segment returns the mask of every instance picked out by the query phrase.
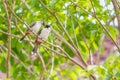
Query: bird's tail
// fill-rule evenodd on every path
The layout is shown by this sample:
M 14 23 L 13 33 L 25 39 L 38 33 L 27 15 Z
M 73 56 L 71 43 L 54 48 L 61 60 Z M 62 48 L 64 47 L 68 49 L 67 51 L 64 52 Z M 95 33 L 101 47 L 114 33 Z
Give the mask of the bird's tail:
M 25 40 L 23 39 L 27 36 L 25 34 L 20 40 L 20 41 Z
M 33 54 L 36 54 L 37 53 L 38 45 L 35 45 L 32 51 Z
M 25 37 L 31 33 L 28 31 L 27 31 L 25 35 L 20 39 L 20 41 L 24 40 Z

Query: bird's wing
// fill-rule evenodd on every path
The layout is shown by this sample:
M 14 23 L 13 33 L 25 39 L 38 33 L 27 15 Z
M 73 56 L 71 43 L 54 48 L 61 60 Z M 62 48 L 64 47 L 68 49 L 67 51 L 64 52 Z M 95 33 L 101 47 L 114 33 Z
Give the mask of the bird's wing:
M 42 29 L 38 31 L 40 32 L 37 33 L 38 37 L 41 33 Z
M 31 29 L 36 23 L 37 22 L 33 22 L 30 26 Z
M 36 41 L 37 39 L 38 41 L 39 35 L 40 35 L 42 30 L 39 30 L 38 34 L 37 32 L 35 43 Z
M 32 28 L 35 24 L 37 22 L 33 22 L 29 27 Z M 31 30 L 28 28 L 27 31 Z

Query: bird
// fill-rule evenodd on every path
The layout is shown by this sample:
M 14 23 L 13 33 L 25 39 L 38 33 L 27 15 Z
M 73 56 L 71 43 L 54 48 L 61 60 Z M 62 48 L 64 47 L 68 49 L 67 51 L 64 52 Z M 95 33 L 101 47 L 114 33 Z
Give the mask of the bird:
M 32 31 L 37 34 L 42 25 L 44 25 L 44 21 L 42 20 L 34 22 L 29 26 L 30 28 L 31 29 L 28 28 L 25 34 L 21 39 L 20 37 L 20 41 L 24 40 L 24 39 L 27 35 L 31 34 Z
M 37 51 L 37 50 L 40 44 L 45 41 L 48 37 L 51 31 L 51 29 L 50 25 L 46 25 L 45 28 L 44 27 L 41 31 L 40 29 L 36 37 L 35 44 L 34 49 L 33 47 L 32 53 L 35 53 L 36 55 Z

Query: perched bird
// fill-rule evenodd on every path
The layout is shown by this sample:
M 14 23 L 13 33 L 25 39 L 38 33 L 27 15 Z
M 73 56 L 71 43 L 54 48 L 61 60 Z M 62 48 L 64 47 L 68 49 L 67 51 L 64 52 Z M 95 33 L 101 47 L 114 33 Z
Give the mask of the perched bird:
M 35 42 L 35 45 L 32 51 L 33 53 L 37 53 L 38 46 L 44 41 L 48 38 L 49 34 L 50 34 L 51 28 L 49 25 L 46 25 L 45 28 L 44 28 L 38 32 Z
M 40 29 L 41 26 L 44 25 L 44 21 L 40 20 L 42 21 L 37 21 L 33 23 L 29 26 L 30 28 L 29 30 L 28 28 L 25 34 L 20 40 L 20 41 L 24 40 L 25 37 L 31 33 L 31 30 L 37 34 Z

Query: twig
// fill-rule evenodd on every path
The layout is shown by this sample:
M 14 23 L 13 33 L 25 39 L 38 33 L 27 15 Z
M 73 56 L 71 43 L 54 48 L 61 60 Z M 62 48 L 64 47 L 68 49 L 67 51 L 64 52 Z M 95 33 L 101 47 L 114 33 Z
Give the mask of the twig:
M 74 26 L 75 28 L 73 21 L 72 14 L 70 17 L 72 27 L 75 40 L 77 46 L 79 49 L 78 41 L 76 35 L 75 29 Z
M 102 27 L 108 35 L 113 42 L 117 48 L 119 53 L 120 53 L 120 49 L 118 45 L 115 41 L 112 36 L 109 32 L 102 24 L 98 18 L 96 16 L 96 19 L 98 22 Z
M 42 55 L 41 56 L 38 52 L 37 55 L 39 59 L 42 64 L 42 71 L 40 76 L 40 80 L 43 80 L 44 74 L 44 73 L 46 70 L 46 66 L 44 61 Z
M 30 72 L 30 73 L 35 75 L 35 73 L 34 73 L 29 69 L 28 68 L 17 56 L 18 55 L 13 54 L 13 52 L 12 50 L 10 55 L 15 59 L 18 60 L 23 67 L 29 72 Z M 1 45 L 2 48 L 6 51 L 7 51 L 9 50 L 5 47 Z
M 79 55 L 80 61 L 81 59 L 83 63 L 86 67 L 87 65 L 84 60 L 83 60 L 81 55 L 80 54 L 79 50 L 78 49 L 75 45 L 73 41 L 64 27 L 62 23 L 58 17 L 55 12 L 53 12 L 40 0 L 39 1 L 43 7 L 47 10 L 49 10 L 47 11 L 51 13 L 51 15 L 53 15 L 58 22 L 61 27 L 70 41 L 72 45 L 75 49 L 77 52 L 78 57 Z
M 26 2 L 25 0 L 22 0 L 22 4 L 23 2 L 24 4 L 27 8 L 29 11 L 33 13 L 34 12 L 31 8 Z
M 15 16 L 15 22 L 14 22 L 16 27 L 21 34 L 24 35 L 25 35 L 23 31 L 21 30 L 17 24 L 17 20 Z M 32 42 L 29 42 L 32 47 L 33 47 L 33 46 Z M 27 40 L 29 40 L 29 39 L 26 35 Z
M 26 35 L 24 33 L 17 24 L 17 20 L 15 16 L 15 22 L 14 23 L 19 32 L 23 35 Z
M 67 56 L 56 51 L 42 44 L 41 43 L 42 46 L 49 50 L 50 50 L 58 55 L 62 56 L 63 57 L 67 58 Z
M 117 17 L 118 25 L 118 29 L 120 33 L 120 14 L 117 14 L 120 12 L 119 5 L 118 5 L 116 0 L 111 0 L 114 7 L 114 10 Z M 120 52 L 119 51 L 119 53 L 120 53 Z
M 55 47 L 60 49 L 66 56 L 67 58 L 78 65 L 83 69 L 86 69 L 86 65 L 85 67 L 84 64 L 81 64 L 76 61 L 71 57 L 67 54 L 67 52 L 63 50 L 60 46 L 52 44 L 53 43 L 48 42 L 46 43 L 50 44 Z
M 90 62 L 91 65 L 93 63 L 93 59 L 90 48 L 87 43 L 85 36 L 82 30 L 78 31 L 80 32 L 83 40 L 84 41 L 87 48 L 89 52 Z M 79 21 L 76 17 L 76 20 L 80 29 L 82 29 L 80 23 L 77 21 Z
M 28 29 L 35 35 L 38 35 L 36 33 L 32 31 L 28 24 L 27 24 L 15 14 L 13 8 L 12 10 L 7 2 L 7 4 L 9 9 L 13 15 L 15 18 L 16 16 L 16 20 L 17 19 L 24 24 L 25 24 Z
M 94 14 L 95 17 L 96 15 L 96 11 L 93 4 L 92 0 L 90 0 L 93 10 Z
M 0 18 L 1 17 L 6 20 L 6 18 L 4 16 L 0 14 Z
M 51 62 L 52 65 L 51 66 L 50 73 L 48 77 L 48 80 L 50 80 L 50 78 L 52 75 L 53 70 L 54 66 L 54 57 L 55 53 L 53 52 L 52 51 Z M 51 41 L 53 44 L 54 40 L 54 37 L 52 37 Z M 52 50 L 54 50 L 54 46 L 52 46 Z
M 4 34 L 9 36 L 10 35 L 12 37 L 20 39 L 21 37 L 18 36 L 13 34 L 8 34 L 8 33 L 1 30 L 0 31 L 0 32 Z M 25 39 L 25 40 L 29 42 L 33 42 L 33 40 Z
M 77 53 L 76 49 L 74 49 L 74 47 L 69 44 L 64 38 L 53 29 L 52 30 L 52 31 L 57 37 L 58 38 L 64 42 L 72 51 L 74 53 L 77 55 L 78 55 L 78 51 Z M 79 58 L 81 62 L 86 68 L 87 66 L 87 65 L 84 61 L 81 56 L 82 55 L 78 56 L 82 58 L 80 58 Z
M 94 15 L 84 9 L 78 5 L 73 2 L 72 1 L 73 4 L 77 6 L 77 7 L 81 9 L 86 13 L 92 16 L 93 17 L 94 17 L 104 30 L 113 42 L 114 44 L 117 48 L 120 54 L 120 49 L 116 42 L 114 40 L 109 32 L 101 22 L 96 16 L 97 15 Z M 94 6 L 93 5 L 93 7 L 94 7 Z
M 47 49 L 52 51 L 61 56 L 66 57 L 64 54 L 60 54 L 60 53 L 54 50 L 53 50 L 50 48 L 42 44 L 41 45 Z M 11 35 L 9 36 L 14 37 L 20 39 L 20 37 L 13 34 L 9 34 L 1 30 L 0 31 L 0 32 L 6 35 Z M 26 41 L 31 42 L 35 42 L 33 40 L 25 39 Z M 53 46 L 54 46 L 54 44 L 50 44 L 48 41 L 47 43 Z

